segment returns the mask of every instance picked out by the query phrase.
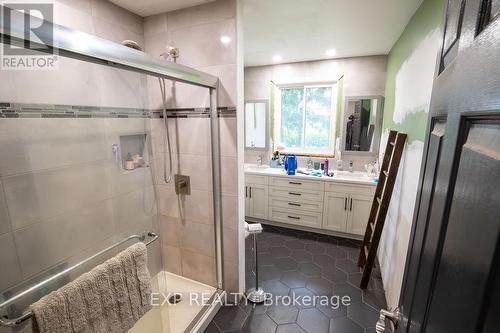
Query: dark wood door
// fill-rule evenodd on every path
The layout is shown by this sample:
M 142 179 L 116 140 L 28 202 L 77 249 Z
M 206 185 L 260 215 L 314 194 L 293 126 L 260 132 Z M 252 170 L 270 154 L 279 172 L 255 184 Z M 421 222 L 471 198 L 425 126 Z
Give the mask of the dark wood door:
M 441 55 L 432 94 L 431 107 L 420 185 L 400 301 L 403 317 L 396 332 L 435 332 L 439 333 L 482 332 L 500 332 L 500 245 L 499 241 L 500 221 L 500 37 L 499 0 L 449 0 L 447 5 Z

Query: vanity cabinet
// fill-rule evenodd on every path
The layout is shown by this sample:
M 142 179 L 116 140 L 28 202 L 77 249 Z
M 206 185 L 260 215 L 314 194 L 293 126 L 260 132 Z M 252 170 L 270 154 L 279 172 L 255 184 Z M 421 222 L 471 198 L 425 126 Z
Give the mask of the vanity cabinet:
M 325 198 L 323 218 L 323 228 L 329 230 L 357 235 L 364 235 L 373 197 L 373 195 L 367 195 L 345 192 L 325 192 Z M 366 192 L 370 192 L 370 188 L 366 188 Z
M 310 228 L 317 231 L 326 231 L 345 236 L 351 235 L 355 238 L 364 235 L 375 189 L 375 183 L 371 184 L 348 183 L 326 179 L 311 180 L 286 176 L 281 176 L 246 174 L 245 190 L 246 196 L 245 216 L 250 218 L 283 224 L 304 228 Z
M 268 195 L 267 176 L 247 176 L 245 187 L 245 215 L 249 217 L 260 219 L 268 219 Z

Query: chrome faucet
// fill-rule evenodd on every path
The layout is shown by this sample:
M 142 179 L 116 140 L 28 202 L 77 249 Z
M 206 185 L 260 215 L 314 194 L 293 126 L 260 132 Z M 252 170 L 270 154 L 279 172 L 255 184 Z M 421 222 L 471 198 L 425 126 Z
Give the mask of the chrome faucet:
M 262 166 L 263 161 L 263 157 L 262 155 L 258 155 L 257 158 L 257 164 L 258 166 Z
M 353 162 L 351 159 L 349 162 L 349 172 L 353 172 Z

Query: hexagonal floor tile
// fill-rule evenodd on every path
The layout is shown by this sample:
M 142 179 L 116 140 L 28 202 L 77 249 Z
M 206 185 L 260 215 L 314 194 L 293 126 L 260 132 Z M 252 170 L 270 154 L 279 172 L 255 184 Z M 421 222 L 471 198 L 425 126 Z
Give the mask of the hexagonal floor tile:
M 316 308 L 322 312 L 323 314 L 329 318 L 334 318 L 347 317 L 347 306 L 342 305 L 342 300 L 340 299 L 337 303 L 337 300 L 332 301 L 331 300 L 329 305 L 318 305 Z
M 313 257 L 312 254 L 303 249 L 299 249 L 297 250 L 293 250 L 290 256 L 292 258 L 298 262 L 300 263 L 303 262 L 311 262 Z
M 292 288 L 296 288 L 305 287 L 306 283 L 307 277 L 306 275 L 299 271 L 289 271 L 291 272 L 286 272 L 282 275 L 280 280 L 289 287 Z
M 322 296 L 330 296 L 332 293 L 332 283 L 329 281 L 321 277 L 317 276 L 316 277 L 312 277 L 308 278 L 306 285 L 306 288 L 310 289 L 312 291 L 316 294 Z
M 243 332 L 254 333 L 261 333 L 274 332 L 277 326 L 275 322 L 266 314 L 260 314 L 262 315 L 257 315 L 249 317 L 243 328 Z
M 274 296 L 283 296 L 288 295 L 291 288 L 286 285 L 280 281 L 278 280 L 273 280 L 271 281 L 265 281 L 263 284 L 263 288 L 266 293 L 270 293 Z
M 350 260 L 346 259 L 342 260 L 337 260 L 336 265 L 336 267 L 347 273 L 356 273 L 361 272 L 361 270 L 357 265 L 357 264 Z
M 221 308 L 215 316 L 213 321 L 221 331 L 240 330 L 243 326 L 247 317 L 246 313 L 241 309 L 237 306 L 226 306 Z
M 279 258 L 288 257 L 290 256 L 291 250 L 283 246 L 284 247 L 271 247 L 269 251 L 271 256 L 275 258 Z
M 305 288 L 295 288 L 290 290 L 289 295 L 291 299 L 291 304 L 295 306 L 300 309 L 309 308 L 311 308 L 315 306 L 314 301 L 315 303 L 315 298 L 317 295 L 309 289 Z
M 296 324 L 286 324 L 284 325 L 278 325 L 276 332 L 277 333 L 306 333 L 301 327 Z
M 334 266 L 336 260 L 330 256 L 326 254 L 317 254 L 313 256 L 313 262 L 317 264 L 323 268 L 329 267 L 330 266 Z
M 348 282 L 354 286 L 358 288 L 359 288 L 362 276 L 362 273 L 353 273 L 348 275 Z M 370 278 L 369 283 L 368 281 L 367 289 L 373 290 L 378 289 L 379 286 L 378 285 L 376 281 L 376 279 Z
M 358 288 L 355 287 L 348 283 L 344 283 L 340 284 L 334 284 L 333 289 L 333 294 L 340 297 L 349 296 L 350 298 L 351 303 L 358 303 L 362 301 L 362 291 Z
M 299 310 L 295 307 L 291 305 L 274 305 L 270 305 L 268 309 L 267 313 L 271 319 L 275 321 L 278 324 L 295 323 Z
M 346 259 L 347 257 L 347 252 L 339 247 L 326 247 L 326 253 L 335 259 Z
M 304 249 L 305 244 L 301 240 L 295 239 L 291 240 L 287 240 L 285 244 L 286 247 L 293 250 L 298 249 Z
M 321 243 L 316 242 L 314 243 L 305 244 L 305 250 L 312 254 L 320 254 L 325 253 L 326 249 L 325 248 Z
M 373 327 L 376 323 L 379 317 L 378 312 L 369 306 L 363 303 L 354 303 L 349 306 L 347 310 L 348 312 L 348 318 L 352 320 L 364 328 Z
M 330 320 L 330 332 L 335 333 L 364 333 L 364 329 L 349 319 L 345 317 L 341 317 L 339 318 L 334 318 Z
M 289 257 L 284 257 L 286 258 L 276 258 L 274 262 L 276 267 L 281 270 L 284 271 L 296 270 L 298 267 L 298 263 L 293 259 Z
M 265 266 L 259 267 L 259 279 L 260 281 L 275 280 L 280 279 L 282 272 L 277 268 L 273 265 L 269 266 Z
M 339 269 L 334 266 L 330 266 L 323 269 L 321 275 L 322 276 L 327 279 L 333 282 L 334 283 L 346 283 L 348 278 L 348 274 Z
M 311 262 L 308 262 L 304 263 L 300 263 L 299 266 L 299 270 L 305 274 L 305 275 L 312 276 L 320 276 L 322 272 L 322 268 L 317 265 Z
M 315 308 L 310 308 L 308 309 L 304 309 L 300 310 L 297 319 L 297 324 L 303 328 L 306 332 L 311 333 L 320 333 L 322 332 L 327 333 L 329 330 L 329 319 L 321 312 Z
M 375 290 L 368 290 L 370 289 L 363 291 L 363 302 L 371 306 L 376 310 L 378 311 L 383 308 L 383 309 L 387 309 L 387 305 L 384 291 L 379 289 Z

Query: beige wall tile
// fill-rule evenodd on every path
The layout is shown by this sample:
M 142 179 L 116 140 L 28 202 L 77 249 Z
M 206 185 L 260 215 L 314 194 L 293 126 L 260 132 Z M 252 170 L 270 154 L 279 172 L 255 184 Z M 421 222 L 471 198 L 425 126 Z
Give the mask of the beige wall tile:
M 205 24 L 230 19 L 236 17 L 236 1 L 232 0 L 218 0 L 207 4 L 196 6 L 167 13 L 170 30 L 175 30 L 197 25 Z
M 234 229 L 227 228 L 223 228 L 223 259 L 225 262 L 228 261 L 235 263 L 239 262 L 238 261 L 238 231 Z
M 135 32 L 138 34 L 143 34 L 143 25 L 141 17 L 130 12 L 122 8 L 117 6 L 110 2 L 105 0 L 91 0 L 91 4 L 92 14 L 94 17 L 109 21 L 113 23 L 118 24 L 125 28 Z
M 220 134 L 221 152 L 221 156 L 230 157 L 237 157 L 237 118 L 229 117 L 220 118 Z
M 239 302 L 240 298 L 236 295 L 239 291 L 239 279 L 238 264 L 231 262 L 224 262 L 224 288 L 228 294 L 228 302 L 231 304 L 236 304 Z
M 148 37 L 149 36 L 164 33 L 168 32 L 167 31 L 167 14 L 158 14 L 156 15 L 148 16 L 143 19 L 144 31 L 144 36 Z
M 222 190 L 223 194 L 237 194 L 238 190 L 238 176 L 237 172 L 238 168 L 237 163 L 237 157 L 221 157 L 221 173 L 225 176 L 222 179 Z
M 125 235 L 132 233 L 140 232 L 148 228 L 146 227 L 151 224 L 151 220 L 155 217 L 157 212 L 153 187 L 150 187 L 138 190 L 121 195 L 112 199 L 117 231 L 119 233 Z
M 6 204 L 5 199 L 2 182 L 0 178 L 0 235 L 8 232 L 12 230 L 8 211 L 8 209 Z
M 17 258 L 16 250 L 14 241 L 13 236 L 10 232 L 6 234 L 0 235 L 0 271 L 2 272 L 0 276 L 0 291 L 3 291 L 8 288 L 21 281 L 22 277 L 21 274 L 21 270 Z
M 212 286 L 216 286 L 215 262 L 215 258 L 200 254 L 199 254 L 184 250 L 182 250 L 182 270 L 183 276 Z
M 182 260 L 180 248 L 172 246 L 165 245 L 162 246 L 162 250 L 163 268 L 167 271 L 175 274 L 182 275 Z
M 223 221 L 224 228 L 230 228 L 234 230 L 238 230 L 238 199 L 237 195 L 232 195 L 224 194 L 222 197 Z
M 203 67 L 219 65 L 236 64 L 236 43 L 232 42 L 228 45 L 223 45 L 220 41 L 220 37 L 223 35 L 229 36 L 234 42 L 236 37 L 235 30 L 235 19 L 231 19 L 223 21 L 187 27 L 177 30 L 169 30 L 169 42 L 179 48 L 181 52 L 178 62 L 185 65 L 195 67 Z
M 39 172 L 8 177 L 4 178 L 4 188 L 13 228 L 16 229 L 78 208 L 92 202 L 98 202 L 111 197 L 111 184 L 107 170 L 106 162 L 95 162 L 86 164 Z
M 229 64 L 227 65 L 223 65 L 204 67 L 198 68 L 202 71 L 218 77 L 219 78 L 218 97 L 218 107 L 235 107 L 237 99 L 236 78 L 237 68 L 236 64 Z

